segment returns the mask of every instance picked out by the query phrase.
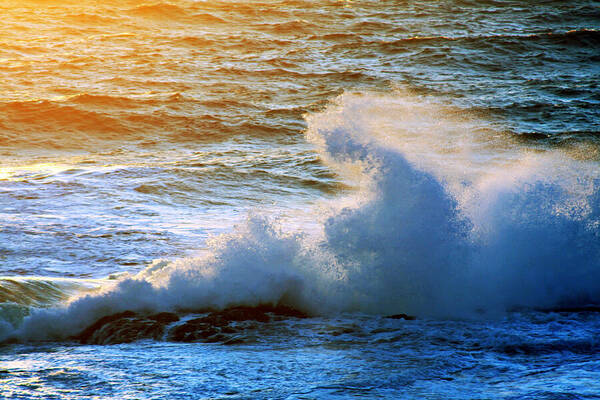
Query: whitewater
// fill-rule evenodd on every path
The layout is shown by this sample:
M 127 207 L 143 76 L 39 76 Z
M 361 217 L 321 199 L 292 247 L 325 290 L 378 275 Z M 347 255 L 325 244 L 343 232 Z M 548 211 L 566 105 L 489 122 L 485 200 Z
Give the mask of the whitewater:
M 600 325 L 600 200 L 598 3 L 591 1 L 534 3 L 449 1 L 445 2 L 293 1 L 148 3 L 134 0 L 119 3 L 26 1 L 3 4 L 0 127 L 0 398 L 427 398 L 584 399 L 600 397 L 600 361 L 596 333 Z

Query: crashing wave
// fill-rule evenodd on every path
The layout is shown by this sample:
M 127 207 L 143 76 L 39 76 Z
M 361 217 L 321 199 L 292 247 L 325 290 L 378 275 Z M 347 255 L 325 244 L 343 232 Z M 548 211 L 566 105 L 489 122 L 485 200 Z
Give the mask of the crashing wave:
M 123 276 L 97 293 L 76 296 L 60 307 L 33 308 L 19 321 L 5 322 L 0 329 L 0 337 L 30 340 L 63 339 L 77 335 L 102 317 L 127 311 L 148 315 L 161 312 L 179 313 L 270 305 L 295 309 L 315 316 L 352 311 L 386 315 L 402 313 L 433 317 L 467 316 L 483 310 L 489 314 L 517 307 L 545 308 L 600 303 L 600 191 L 597 167 L 562 150 L 532 151 L 482 121 L 430 100 L 397 93 L 393 94 L 343 94 L 326 111 L 306 117 L 309 125 L 307 136 L 327 164 L 358 189 L 348 198 L 315 211 L 315 229 L 299 230 L 289 227 L 284 219 L 254 214 L 230 233 L 212 238 L 202 256 L 171 261 L 159 260 L 135 276 Z

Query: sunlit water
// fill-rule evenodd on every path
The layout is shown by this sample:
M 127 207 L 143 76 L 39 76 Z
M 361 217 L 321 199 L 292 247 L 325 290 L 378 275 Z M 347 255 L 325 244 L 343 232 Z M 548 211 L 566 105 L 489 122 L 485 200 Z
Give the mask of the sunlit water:
M 600 326 L 600 178 L 598 136 L 600 132 L 600 5 L 597 1 L 549 2 L 473 1 L 194 1 L 150 2 L 136 1 L 6 0 L 0 4 L 0 335 L 0 398 L 35 398 L 440 398 L 580 399 L 600 397 L 600 360 L 596 335 Z M 139 315 L 168 311 L 188 319 L 205 310 L 279 303 L 308 313 L 310 318 L 251 324 L 233 344 L 171 341 L 168 336 L 125 343 L 122 335 L 106 345 L 79 345 L 73 337 L 101 317 L 133 309 Z M 415 314 L 416 320 L 385 318 L 397 313 Z

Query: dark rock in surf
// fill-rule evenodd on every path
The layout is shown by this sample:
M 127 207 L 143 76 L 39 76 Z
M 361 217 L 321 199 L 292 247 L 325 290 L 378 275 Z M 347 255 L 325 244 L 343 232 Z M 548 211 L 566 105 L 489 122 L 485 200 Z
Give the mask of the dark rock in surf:
M 160 323 L 167 324 L 168 324 L 175 322 L 180 320 L 179 316 L 173 313 L 165 312 L 161 312 L 147 317 L 148 319 L 156 321 Z
M 243 332 L 254 327 L 253 323 L 266 323 L 281 320 L 288 318 L 304 318 L 308 315 L 289 307 L 281 306 L 260 305 L 256 307 L 241 306 L 228 308 L 221 311 L 213 311 L 202 317 L 187 321 L 180 325 L 175 326 L 168 332 L 168 340 L 179 342 L 204 342 L 211 343 L 220 342 L 224 344 L 235 344 L 244 342 Z M 231 336 L 237 334 L 239 335 L 234 337 Z
M 83 344 L 111 344 L 128 343 L 144 339 L 162 340 L 166 336 L 166 340 L 178 342 L 192 342 L 221 343 L 230 345 L 244 342 L 244 332 L 256 328 L 257 323 L 261 324 L 291 318 L 304 318 L 308 316 L 297 310 L 283 306 L 260 305 L 256 307 L 241 306 L 228 308 L 220 311 L 211 311 L 200 317 L 192 319 L 176 324 L 180 319 L 177 314 L 165 312 L 149 315 L 145 315 L 131 311 L 126 311 L 101 318 L 73 338 Z
M 414 320 L 417 318 L 414 316 L 409 315 L 402 313 L 398 314 L 396 314 L 388 316 L 386 316 L 386 318 L 391 319 L 399 319 L 410 320 Z
M 176 326 L 171 329 L 167 337 L 168 340 L 179 342 L 190 342 L 206 340 L 220 332 L 220 329 L 206 322 L 204 317 L 202 318 L 193 319 L 185 322 L 181 325 Z
M 149 316 L 140 315 L 132 311 L 126 311 L 101 318 L 73 338 L 83 344 L 111 344 L 128 343 L 143 339 L 161 339 L 164 334 L 166 325 L 179 320 L 178 315 L 171 313 L 161 313 Z
M 123 312 L 103 317 L 99 319 L 80 333 L 74 337 L 76 339 L 80 341 L 80 343 L 85 344 L 90 343 L 95 332 L 99 330 L 104 326 L 120 319 L 134 317 L 136 314 L 132 311 L 125 311 Z

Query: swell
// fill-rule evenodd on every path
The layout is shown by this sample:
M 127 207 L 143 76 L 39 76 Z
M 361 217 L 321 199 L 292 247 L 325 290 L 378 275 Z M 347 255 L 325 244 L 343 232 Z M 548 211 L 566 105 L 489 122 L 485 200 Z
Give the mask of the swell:
M 46 306 L 58 303 L 69 298 L 69 292 L 65 287 L 50 280 L 15 279 L 13 278 L 0 278 L 0 303 L 10 303 L 29 306 Z
M 567 100 L 561 99 L 559 95 L 553 95 L 544 88 L 537 88 L 542 93 L 547 94 L 547 98 L 539 101 L 519 102 L 500 102 L 496 105 L 492 106 L 473 108 L 488 115 L 497 115 L 504 119 L 521 120 L 520 126 L 509 127 L 517 134 L 532 137 L 536 135 L 549 138 L 549 143 L 559 143 L 576 139 L 582 141 L 596 141 L 598 131 L 595 127 L 595 122 L 600 118 L 599 101 L 592 99 L 581 84 L 580 97 Z M 546 123 L 551 118 L 558 120 L 558 122 L 551 124 Z M 587 91 L 594 92 L 590 87 Z
M 257 137 L 271 137 L 297 134 L 298 127 L 276 121 L 263 121 L 259 115 L 263 112 L 251 103 L 231 99 L 197 100 L 175 93 L 160 96 L 140 97 L 104 95 L 83 93 L 67 97 L 58 101 L 42 100 L 0 102 L 0 146 L 23 148 L 77 149 L 126 141 L 132 142 L 150 140 L 157 137 L 172 141 L 189 140 L 225 140 L 237 135 L 247 135 Z M 221 116 L 224 110 L 232 107 L 242 110 L 247 109 L 257 115 L 252 118 L 247 115 L 239 118 L 226 118 Z
M 257 29 L 277 34 L 281 34 L 306 35 L 313 33 L 315 29 L 319 26 L 306 20 L 294 20 L 292 21 L 288 21 L 277 23 L 271 23 L 267 24 L 255 25 Z
M 132 135 L 134 131 L 109 113 L 84 110 L 74 106 L 45 100 L 39 101 L 17 101 L 0 103 L 0 125 L 2 129 L 2 145 L 19 147 L 24 146 L 58 148 L 78 147 L 88 139 L 100 136 L 104 139 L 115 139 L 124 135 Z
M 209 24 L 220 24 L 226 22 L 226 21 L 210 13 L 199 13 L 192 7 L 186 7 L 184 8 L 171 3 L 157 3 L 153 4 L 144 4 L 127 10 L 127 14 L 134 16 L 147 18 L 153 20 L 167 20 L 173 22 L 191 22 Z
M 225 75 L 231 75 L 245 77 L 278 78 L 299 79 L 321 79 L 339 82 L 350 81 L 352 82 L 373 80 L 376 79 L 369 74 L 365 69 L 349 69 L 342 71 L 323 72 L 319 73 L 315 72 L 295 71 L 290 69 L 280 68 L 261 69 L 253 70 L 230 67 L 228 68 L 219 68 L 217 71 Z
M 168 3 L 159 3 L 152 4 L 144 4 L 130 9 L 129 12 L 134 15 L 138 15 L 156 18 L 180 18 L 189 17 L 185 9 L 178 6 L 174 4 Z
M 83 26 L 96 25 L 102 26 L 111 25 L 119 21 L 116 17 L 113 17 L 109 15 L 101 15 L 94 13 L 89 13 L 83 12 L 81 13 L 77 13 L 66 15 L 63 17 L 65 21 L 69 22 L 70 24 L 83 25 Z
M 385 53 L 400 51 L 413 47 L 418 47 L 426 45 L 435 46 L 451 45 L 465 48 L 484 49 L 491 46 L 512 53 L 535 50 L 547 50 L 552 47 L 564 46 L 575 49 L 580 48 L 595 48 L 600 45 L 600 31 L 593 29 L 582 29 L 560 32 L 550 32 L 537 34 L 505 35 L 449 36 L 416 36 L 390 41 L 379 42 L 371 41 L 367 45 L 376 47 Z
M 46 308 L 54 306 L 58 306 L 76 293 L 83 293 L 92 290 L 100 284 L 98 281 L 87 281 L 75 279 L 61 279 L 26 277 L 21 278 L 11 277 L 0 277 L 0 331 L 11 325 L 18 325 L 29 313 L 31 308 Z

